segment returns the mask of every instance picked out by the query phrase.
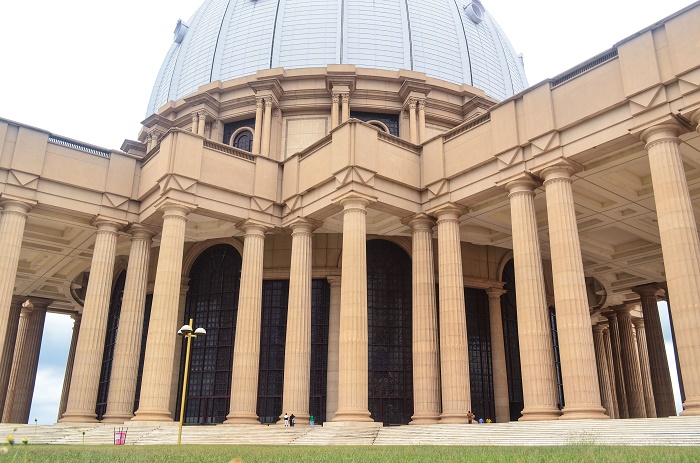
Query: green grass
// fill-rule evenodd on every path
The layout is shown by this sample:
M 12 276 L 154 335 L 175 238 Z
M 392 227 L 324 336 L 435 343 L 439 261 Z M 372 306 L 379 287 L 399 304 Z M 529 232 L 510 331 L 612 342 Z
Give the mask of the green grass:
M 94 446 L 31 445 L 13 447 L 8 454 L 0 454 L 0 462 L 24 463 L 29 462 L 114 463 L 118 462 L 141 463 L 215 462 L 228 463 L 238 456 L 242 463 L 263 462 L 295 463 L 316 462 L 349 462 L 354 463 L 377 462 L 423 463 L 452 462 L 643 462 L 651 461 L 665 462 L 700 462 L 700 449 L 679 447 L 617 447 L 585 445 L 575 445 L 560 447 L 501 447 L 369 446 L 316 447 L 286 446 L 198 445 L 168 446 Z

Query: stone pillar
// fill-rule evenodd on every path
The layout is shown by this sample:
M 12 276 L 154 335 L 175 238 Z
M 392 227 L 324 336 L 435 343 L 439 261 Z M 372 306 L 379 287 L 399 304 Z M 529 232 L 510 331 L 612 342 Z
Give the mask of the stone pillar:
M 650 164 L 653 189 L 668 288 L 673 297 L 674 318 L 677 347 L 683 375 L 685 397 L 684 410 L 680 415 L 689 416 L 700 416 L 700 352 L 698 348 L 698 332 L 700 332 L 700 242 L 691 199 L 688 191 L 682 157 L 679 148 L 678 127 L 670 124 L 664 124 L 645 130 L 640 137 L 645 141 Z M 695 123 L 700 119 L 700 111 L 696 111 L 693 116 Z
M 80 329 L 81 319 L 81 315 L 76 313 L 70 316 L 74 321 L 72 336 L 66 366 L 62 391 L 57 420 L 61 419 L 66 410 L 68 397 L 69 392 L 75 356 L 75 352 Z
M 292 229 L 292 253 L 291 257 L 287 322 L 284 367 L 284 378 L 282 415 L 287 412 L 295 415 L 299 422 L 303 424 L 307 423 L 309 418 L 310 372 L 311 368 L 311 321 L 312 263 L 312 233 L 315 227 L 311 222 L 305 219 L 299 219 L 290 225 Z
M 241 227 L 245 234 L 240 287 L 236 333 L 234 345 L 234 359 L 232 377 L 230 411 L 225 422 L 227 424 L 259 424 L 257 412 L 258 382 L 260 348 L 263 266 L 263 258 L 266 226 L 250 221 L 245 223 Z
M 437 218 L 438 234 L 439 300 L 440 352 L 442 388 L 442 405 L 441 424 L 468 422 L 466 416 L 471 407 L 470 380 L 466 318 L 464 296 L 464 287 L 461 254 L 461 245 L 459 225 L 459 218 L 464 212 L 462 208 L 450 204 L 434 213 Z
M 0 361 L 0 390 L 7 392 L 0 396 L 0 421 L 2 418 L 2 414 L 5 405 L 6 397 L 10 392 L 8 388 L 10 382 L 10 378 L 13 367 L 13 363 L 16 345 L 22 307 L 22 303 L 26 301 L 27 297 L 17 296 L 13 296 L 11 303 L 8 324 L 6 329 L 7 335 L 5 339 L 5 344 L 3 352 L 3 357 Z
M 410 139 L 411 143 L 417 144 L 419 139 L 418 134 L 418 130 L 416 110 L 417 103 L 415 99 L 411 98 L 408 103 L 409 109 Z
M 350 110 L 349 103 L 350 95 L 348 94 L 342 94 L 342 106 L 341 115 L 342 119 L 341 122 L 343 123 L 348 121 L 350 117 Z
M 654 398 L 648 353 L 644 319 L 634 319 L 633 321 L 636 331 L 636 337 L 639 356 L 646 412 L 647 418 L 657 418 L 655 399 Z
M 615 388 L 618 404 L 619 418 L 625 419 L 630 417 L 627 401 L 627 397 L 625 384 L 621 351 L 620 337 L 618 325 L 617 314 L 613 311 L 603 313 L 608 320 L 609 334 L 611 346 L 612 362 L 615 378 Z
M 180 338 L 176 344 L 175 352 L 173 358 L 172 374 L 169 406 L 168 409 L 174 418 L 179 411 L 180 404 L 177 400 L 183 386 L 179 383 L 182 357 L 182 349 L 180 348 L 181 342 L 186 341 L 184 338 Z M 179 327 L 189 322 L 189 320 L 185 320 L 185 314 L 187 299 L 187 294 L 189 290 L 189 283 L 190 279 L 187 277 L 182 277 L 181 280 L 177 319 Z M 206 326 L 201 326 L 206 329 Z
M 259 98 L 256 101 L 256 109 L 252 151 L 253 154 L 260 154 L 261 150 L 261 145 L 263 118 L 263 112 L 264 100 Z
M 528 176 L 509 182 L 506 186 L 509 192 L 513 242 L 514 267 L 516 276 L 516 293 L 518 312 L 518 330 L 520 351 L 524 406 L 520 421 L 552 420 L 558 419 L 561 413 L 557 406 L 558 396 L 553 346 L 550 328 L 542 260 L 534 205 L 535 189 L 538 183 Z
M 638 351 L 633 331 L 632 318 L 630 314 L 630 308 L 623 306 L 621 307 L 616 307 L 622 361 L 628 409 L 629 414 L 629 418 L 645 418 L 646 415 L 641 374 L 639 367 Z
M 95 222 L 97 231 L 90 272 L 90 276 L 84 304 L 80 335 L 77 343 L 72 376 L 66 411 L 60 421 L 92 423 L 97 422 L 95 413 L 107 326 L 114 267 L 117 233 L 122 225 L 113 220 L 98 218 Z
M 331 117 L 331 130 L 339 125 L 339 109 L 340 95 L 335 93 L 332 94 Z
M 7 417 L 3 416 L 3 422 L 28 424 L 37 372 L 42 339 L 47 308 L 53 301 L 32 299 L 31 304 L 24 304 L 29 307 L 33 306 L 26 320 L 26 330 L 21 330 L 22 338 L 18 340 L 17 347 L 15 352 L 17 360 L 14 362 L 12 375 L 16 380 L 13 399 L 6 402 L 5 415 L 8 413 L 8 407 L 11 411 Z M 13 375 L 16 368 L 17 376 Z
M 548 168 L 542 172 L 546 194 L 554 291 L 557 315 L 562 377 L 566 403 L 560 419 L 593 419 L 608 418 L 602 407 L 597 377 L 597 372 L 590 317 L 571 182 L 574 170 L 570 165 L 562 163 Z
M 197 112 L 193 112 L 192 114 L 192 118 L 191 133 L 196 134 L 198 134 L 199 124 L 199 113 Z
M 411 219 L 408 223 L 412 231 L 412 335 L 414 412 L 410 424 L 437 424 L 440 418 L 440 383 L 439 346 L 435 289 L 433 242 L 433 228 L 435 221 L 425 214 L 419 214 Z
M 272 111 L 273 101 L 269 98 L 264 98 L 264 114 L 262 135 L 261 146 L 261 154 L 269 157 L 270 153 L 271 137 Z
M 500 288 L 491 288 L 487 293 L 489 300 L 490 329 L 491 337 L 491 349 L 493 380 L 495 412 L 495 422 L 510 422 L 510 410 L 505 348 L 502 319 L 501 296 L 506 292 Z
M 419 138 L 417 142 L 422 143 L 426 141 L 426 125 L 425 108 L 425 104 L 426 104 L 425 100 L 418 100 L 418 130 Z
M 329 318 L 328 341 L 327 379 L 326 392 L 327 397 L 326 410 L 326 420 L 331 421 L 335 416 L 338 406 L 338 383 L 339 341 L 340 319 L 340 300 L 341 278 L 337 276 L 332 276 L 327 278 L 330 285 L 330 303 Z
M 593 335 L 595 347 L 597 369 L 600 393 L 603 406 L 606 410 L 607 415 L 611 418 L 615 418 L 615 413 L 613 408 L 612 393 L 609 377 L 609 372 L 607 363 L 607 359 L 603 334 L 603 327 L 599 325 L 593 327 Z
M 173 363 L 177 341 L 177 332 L 179 325 L 177 309 L 179 304 L 183 254 L 187 217 L 197 206 L 167 199 L 157 207 L 163 212 L 163 223 L 158 260 L 146 346 L 140 393 L 139 407 L 131 421 L 172 421 L 172 415 L 169 408 Z
M 604 325 L 603 332 L 603 339 L 605 351 L 607 372 L 608 381 L 610 385 L 612 405 L 613 405 L 611 418 L 618 419 L 620 418 L 619 407 L 615 383 L 615 373 L 613 363 L 612 349 L 611 345 L 609 328 Z
M 368 349 L 367 284 L 366 233 L 366 209 L 370 202 L 367 198 L 350 194 L 339 201 L 343 208 L 343 235 L 341 301 L 340 314 L 338 394 L 338 409 L 333 422 L 372 422 L 368 408 Z
M 25 366 L 22 361 L 22 352 L 27 339 L 28 328 L 31 315 L 31 306 L 23 305 L 22 307 L 17 330 L 15 350 L 16 355 L 10 363 L 10 373 L 5 401 L 5 406 L 2 413 L 2 423 L 8 423 L 12 422 L 12 411 L 15 400 L 15 394 L 17 390 L 17 384 L 21 369 Z
M 204 136 L 206 135 L 206 125 L 207 113 L 203 111 L 200 111 L 199 113 L 197 134 Z
M 8 333 L 9 328 L 14 325 L 10 320 L 11 310 L 16 276 L 24 229 L 27 217 L 32 206 L 29 202 L 9 199 L 5 194 L 0 202 L 0 206 L 3 210 L 0 216 L 0 275 L 4 275 L 0 280 L 0 359 L 4 362 L 6 358 L 13 358 L 5 355 L 5 350 L 14 350 L 14 343 L 9 343 L 7 338 L 15 335 Z M 0 397 L 6 397 L 9 373 L 4 376 L 8 379 L 0 381 Z
M 132 419 L 141 345 L 150 253 L 154 233 L 142 226 L 135 224 L 130 231 L 132 236 L 129 260 L 114 352 L 106 411 L 103 417 L 103 422 L 120 423 Z
M 656 295 L 659 289 L 656 285 L 646 285 L 632 289 L 640 295 L 643 317 L 642 328 L 645 333 L 645 343 L 647 350 L 646 357 L 648 360 L 656 414 L 657 417 L 676 416 L 676 409 L 668 362 Z

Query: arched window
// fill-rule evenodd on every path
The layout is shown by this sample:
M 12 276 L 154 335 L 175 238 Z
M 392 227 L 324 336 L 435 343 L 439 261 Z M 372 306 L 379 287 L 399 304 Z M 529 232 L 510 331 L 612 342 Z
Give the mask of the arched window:
M 384 132 L 389 133 L 389 131 L 386 125 L 380 121 L 372 120 L 373 121 L 368 121 L 369 124 L 375 127 Z
M 231 145 L 237 148 L 245 151 L 252 152 L 253 134 L 249 129 L 243 129 L 233 135 Z

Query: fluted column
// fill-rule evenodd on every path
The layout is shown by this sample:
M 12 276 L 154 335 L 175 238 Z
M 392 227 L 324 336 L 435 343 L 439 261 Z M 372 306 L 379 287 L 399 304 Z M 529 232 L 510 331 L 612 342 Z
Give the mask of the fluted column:
M 8 329 L 15 324 L 10 322 L 10 316 L 16 276 L 25 224 L 29 212 L 32 206 L 29 202 L 9 199 L 4 194 L 0 204 L 3 209 L 0 218 L 0 275 L 4 276 L 0 280 L 0 361 L 9 358 L 4 352 L 9 349 L 14 351 L 14 343 L 8 343 Z M 10 374 L 6 374 L 6 380 L 0 381 L 0 397 L 5 397 Z
M 272 111 L 273 101 L 269 98 L 265 98 L 264 103 L 264 113 L 263 126 L 261 146 L 261 154 L 265 156 L 270 156 L 271 133 Z
M 348 121 L 350 117 L 350 110 L 349 103 L 350 95 L 348 94 L 342 94 L 341 96 L 342 100 L 341 107 L 341 122 L 343 123 Z
M 343 236 L 339 351 L 338 408 L 333 422 L 372 422 L 368 408 L 368 341 L 366 231 L 366 209 L 370 202 L 367 198 L 351 195 L 340 200 L 343 210 Z
M 417 144 L 419 139 L 418 134 L 418 130 L 416 108 L 417 104 L 416 100 L 412 98 L 408 101 L 409 111 L 410 138 L 411 143 Z
M 425 104 L 426 104 L 425 100 L 418 100 L 418 135 L 419 133 L 418 142 L 422 143 L 426 141 L 426 125 L 425 108 Z
M 259 424 L 256 408 L 257 404 L 260 349 L 262 294 L 263 260 L 265 233 L 268 227 L 255 222 L 245 222 L 241 228 L 245 233 L 235 341 L 234 346 L 234 359 L 232 376 L 230 410 L 225 423 L 230 424 Z
M 603 334 L 603 327 L 599 325 L 593 327 L 593 335 L 595 347 L 597 369 L 598 373 L 599 388 L 603 406 L 606 410 L 607 415 L 611 418 L 614 418 L 615 413 L 613 407 L 612 394 L 608 370 L 607 359 Z
M 173 363 L 177 340 L 176 334 L 179 327 L 178 312 L 186 224 L 188 214 L 195 209 L 194 205 L 182 203 L 167 199 L 159 207 L 163 214 L 163 223 L 158 260 L 146 346 L 138 409 L 132 421 L 172 421 L 172 415 L 169 408 Z
M 639 367 L 638 351 L 633 331 L 632 318 L 630 314 L 630 308 L 624 306 L 616 308 L 622 360 L 629 418 L 644 418 L 646 415 L 641 374 Z
M 437 217 L 438 239 L 440 353 L 442 389 L 442 406 L 441 423 L 467 423 L 466 415 L 471 408 L 470 377 L 466 317 L 464 297 L 464 290 L 459 223 L 459 217 L 463 214 L 464 210 L 452 204 L 433 213 Z
M 546 194 L 553 279 L 561 361 L 562 378 L 566 403 L 560 419 L 589 419 L 608 418 L 602 407 L 597 377 L 597 370 L 591 328 L 589 309 L 571 183 L 574 170 L 567 164 L 560 164 L 547 168 L 542 172 Z
M 646 412 L 648 418 L 657 418 L 656 407 L 650 370 L 644 319 L 634 319 L 633 323 L 636 330 L 636 337 L 639 356 Z
M 608 320 L 609 333 L 611 346 L 612 358 L 612 362 L 615 378 L 615 388 L 618 404 L 619 418 L 625 419 L 630 417 L 629 412 L 624 376 L 619 329 L 617 316 L 616 312 L 612 311 L 602 313 Z
M 15 350 L 16 357 L 11 360 L 11 370 L 8 383 L 5 404 L 2 414 L 2 423 L 8 423 L 12 422 L 12 411 L 19 377 L 22 366 L 22 359 L 21 355 L 26 342 L 29 325 L 29 321 L 31 317 L 31 305 L 26 305 L 22 307 L 17 330 Z
M 501 296 L 506 292 L 500 288 L 493 288 L 486 291 L 489 298 L 489 307 L 491 342 L 491 352 L 493 379 L 495 414 L 495 422 L 510 422 L 510 412 L 505 345 L 503 331 L 501 300 Z
M 33 306 L 27 321 L 27 327 L 21 342 L 17 344 L 16 354 L 17 360 L 12 368 L 18 370 L 14 392 L 13 400 L 6 403 L 5 412 L 11 407 L 11 412 L 8 419 L 4 419 L 5 422 L 16 423 L 28 423 L 35 384 L 47 308 L 53 301 L 32 299 Z
M 340 299 L 341 277 L 337 276 L 332 276 L 327 278 L 330 286 L 328 341 L 327 379 L 326 390 L 326 420 L 331 421 L 335 416 L 338 406 L 338 383 L 339 341 L 340 319 Z
M 615 381 L 615 373 L 613 363 L 612 349 L 611 345 L 609 328 L 604 325 L 603 332 L 603 339 L 605 351 L 607 372 L 608 381 L 610 385 L 612 407 L 612 414 L 609 418 L 620 419 L 619 406 L 617 396 Z
M 95 412 L 106 334 L 114 267 L 117 233 L 122 225 L 112 220 L 99 218 L 95 222 L 97 231 L 90 272 L 90 276 L 84 304 L 80 335 L 77 343 L 70 389 L 66 411 L 60 421 L 65 422 L 97 422 Z
M 200 111 L 199 113 L 197 134 L 203 136 L 207 135 L 205 133 L 206 125 L 207 113 L 203 111 Z
M 520 420 L 525 421 L 558 419 L 561 413 L 557 406 L 558 398 L 555 365 L 546 296 L 545 284 L 534 202 L 534 191 L 538 184 L 530 177 L 524 177 L 508 183 L 505 187 L 509 190 L 513 243 L 514 266 L 516 278 L 516 293 L 518 312 L 518 331 L 520 352 L 524 407 Z
M 263 112 L 264 100 L 259 98 L 260 99 L 256 99 L 256 105 L 255 122 L 253 139 L 252 154 L 260 154 L 261 150 L 261 144 L 263 120 Z
M 5 339 L 5 346 L 2 352 L 4 356 L 0 360 L 0 390 L 7 391 L 0 396 L 0 421 L 2 418 L 2 414 L 5 405 L 6 397 L 10 393 L 8 387 L 13 366 L 14 355 L 17 341 L 17 337 L 22 307 L 22 303 L 26 301 L 27 297 L 17 296 L 13 296 L 11 303 L 7 328 L 7 335 Z
M 646 358 L 648 359 L 656 416 L 660 417 L 675 416 L 676 412 L 675 400 L 671 380 L 664 338 L 660 318 L 657 300 L 658 287 L 654 285 L 640 286 L 632 289 L 640 295 L 643 317 L 642 328 L 645 333 L 645 342 L 647 350 Z
M 133 411 L 142 336 L 143 322 L 145 308 L 150 250 L 154 233 L 140 225 L 133 225 L 130 231 L 132 238 L 121 311 L 114 352 L 106 411 L 103 417 L 103 422 L 123 423 L 133 417 Z
M 192 118 L 191 133 L 196 134 L 198 134 L 199 126 L 199 113 L 197 112 L 193 112 L 192 114 Z
M 339 111 L 340 95 L 335 93 L 332 94 L 331 117 L 331 129 L 333 129 L 339 125 Z
M 698 332 L 700 332 L 700 242 L 691 199 L 689 193 L 682 158 L 679 147 L 678 126 L 666 124 L 654 127 L 643 132 L 641 137 L 646 143 L 651 170 L 652 182 L 668 288 L 673 297 L 674 323 L 678 354 L 682 369 L 685 395 L 684 410 L 680 415 L 689 416 L 700 416 L 700 350 L 698 346 Z M 695 111 L 694 122 L 700 121 L 700 111 Z
M 412 331 L 414 412 L 410 424 L 435 424 L 439 422 L 440 416 L 439 343 L 437 325 L 433 244 L 433 228 L 435 221 L 425 214 L 418 214 L 407 223 L 412 227 Z
M 63 385 L 57 420 L 61 419 L 66 409 L 72 374 L 75 356 L 75 352 L 79 335 L 81 320 L 81 315 L 77 313 L 70 316 L 74 321 L 74 322 L 70 346 L 67 359 Z
M 315 227 L 311 222 L 305 219 L 300 219 L 290 225 L 292 229 L 292 251 L 290 269 L 288 308 L 284 368 L 283 404 L 282 415 L 287 412 L 294 415 L 300 423 L 307 423 L 309 416 L 309 402 L 311 359 L 311 300 L 312 278 L 312 233 Z

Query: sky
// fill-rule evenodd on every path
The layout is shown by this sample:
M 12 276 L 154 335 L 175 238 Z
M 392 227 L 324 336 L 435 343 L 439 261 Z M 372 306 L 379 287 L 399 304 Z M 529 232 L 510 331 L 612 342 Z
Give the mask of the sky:
M 203 0 L 123 0 L 111 2 L 97 2 L 93 0 L 50 0 L 16 1 L 0 0 L 0 42 L 3 46 L 0 56 L 0 117 L 24 123 L 67 137 L 107 148 L 118 149 L 125 138 L 134 139 L 144 118 L 152 87 L 163 59 L 172 42 L 174 28 L 178 19 L 188 20 Z M 508 36 L 516 52 L 523 54 L 529 83 L 533 84 L 562 73 L 640 30 L 691 4 L 690 0 L 588 0 L 581 2 L 554 0 L 481 0 L 484 7 L 492 14 Z M 35 398 L 47 403 L 59 396 L 64 367 L 57 360 L 60 352 L 67 352 L 72 322 L 68 317 L 48 316 Z M 46 423 L 55 421 L 55 410 L 39 421 Z

